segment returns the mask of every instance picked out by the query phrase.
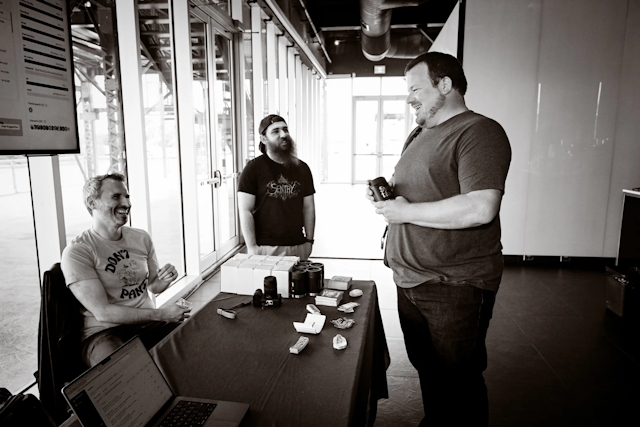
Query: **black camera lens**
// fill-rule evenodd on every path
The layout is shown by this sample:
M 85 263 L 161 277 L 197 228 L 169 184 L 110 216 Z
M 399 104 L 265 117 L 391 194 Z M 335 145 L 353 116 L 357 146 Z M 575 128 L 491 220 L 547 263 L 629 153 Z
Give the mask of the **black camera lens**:
M 306 296 L 307 290 L 308 274 L 306 270 L 293 270 L 291 274 L 291 295 L 295 298 L 300 298 Z
M 308 276 L 308 294 L 311 296 L 315 296 L 319 293 L 322 288 L 322 270 L 317 267 L 311 267 L 307 270 Z
M 372 180 L 368 181 L 369 186 L 373 193 L 375 201 L 389 200 L 394 198 L 392 189 L 384 177 L 379 177 Z
M 277 281 L 276 277 L 272 276 L 268 276 L 264 278 L 264 292 L 265 296 L 275 298 L 277 297 Z

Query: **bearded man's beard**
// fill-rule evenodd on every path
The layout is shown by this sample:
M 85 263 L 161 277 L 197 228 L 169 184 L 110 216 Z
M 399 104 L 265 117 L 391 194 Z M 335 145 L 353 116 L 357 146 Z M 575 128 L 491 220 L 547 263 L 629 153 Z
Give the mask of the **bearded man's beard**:
M 295 141 L 288 135 L 280 140 L 277 144 L 273 144 L 270 148 L 273 155 L 281 160 L 284 166 L 297 165 L 299 161 L 297 157 L 297 153 Z M 286 141 L 288 143 L 284 146 L 282 146 L 282 141 Z

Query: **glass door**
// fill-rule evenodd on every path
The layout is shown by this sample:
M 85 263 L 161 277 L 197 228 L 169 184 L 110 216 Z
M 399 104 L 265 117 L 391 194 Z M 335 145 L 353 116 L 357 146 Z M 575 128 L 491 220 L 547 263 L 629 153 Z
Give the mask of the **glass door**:
M 238 215 L 236 200 L 236 185 L 238 177 L 236 162 L 237 149 L 233 107 L 234 101 L 232 91 L 234 84 L 234 60 L 232 52 L 232 40 L 228 37 L 228 33 L 214 29 L 215 68 L 213 97 L 214 105 L 213 111 L 214 115 L 215 143 L 214 158 L 215 169 L 213 177 L 216 181 L 215 188 L 215 207 L 217 215 L 214 223 L 218 249 L 225 254 L 239 243 L 237 219 Z
M 388 179 L 393 175 L 395 166 L 399 160 L 403 145 L 409 132 L 408 125 L 408 106 L 404 99 L 383 99 L 381 103 L 381 139 L 378 154 L 378 176 L 383 176 Z
M 353 140 L 354 146 L 353 183 L 364 183 L 381 175 L 388 179 L 392 176 L 396 164 L 400 156 L 403 144 L 408 134 L 408 106 L 403 97 L 354 97 L 354 123 Z
M 224 30 L 220 29 L 215 22 L 205 15 L 193 14 L 190 23 L 191 53 L 192 57 L 195 147 L 197 190 L 199 248 L 201 271 L 205 270 L 238 244 L 237 219 L 237 208 L 235 200 L 236 172 L 234 127 L 232 111 L 232 81 L 233 67 L 231 53 L 231 39 L 224 35 Z
M 379 126 L 378 119 L 380 107 L 380 100 L 377 98 L 354 98 L 354 135 L 353 140 L 354 146 L 353 155 L 354 159 L 353 170 L 353 183 L 362 183 L 375 178 L 378 176 L 378 166 Z

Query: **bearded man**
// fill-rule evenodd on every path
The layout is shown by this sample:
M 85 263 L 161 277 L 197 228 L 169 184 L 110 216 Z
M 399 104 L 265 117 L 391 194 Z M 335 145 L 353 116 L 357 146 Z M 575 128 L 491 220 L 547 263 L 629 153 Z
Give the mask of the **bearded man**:
M 419 373 L 425 417 L 419 426 L 488 426 L 488 395 L 483 373 L 487 366 L 485 339 L 503 270 L 503 264 L 499 212 L 511 156 L 510 144 L 502 127 L 495 121 L 469 110 L 463 100 L 468 84 L 461 65 L 454 56 L 430 51 L 409 62 L 405 70 L 408 93 L 406 102 L 414 108 L 417 126 L 408 137 L 390 183 L 396 196 L 394 200 L 374 202 L 370 189 L 366 195 L 389 225 L 384 264 L 392 269 L 397 292 L 399 318 L 409 359 Z
M 244 239 L 249 254 L 272 255 L 292 255 L 304 260 L 311 255 L 315 225 L 314 185 L 311 172 L 307 164 L 296 157 L 295 143 L 290 135 L 286 121 L 280 116 L 272 114 L 264 118 L 259 125 L 260 142 L 259 149 L 264 154 L 252 160 L 245 167 L 240 177 L 238 191 L 238 198 L 240 222 Z

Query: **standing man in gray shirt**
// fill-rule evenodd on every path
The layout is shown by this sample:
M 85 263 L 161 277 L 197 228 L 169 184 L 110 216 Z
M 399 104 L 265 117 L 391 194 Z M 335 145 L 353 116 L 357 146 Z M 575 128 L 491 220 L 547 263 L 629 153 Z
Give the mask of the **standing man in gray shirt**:
M 503 269 L 503 264 L 499 212 L 511 156 L 510 144 L 504 130 L 497 122 L 469 110 L 464 101 L 467 84 L 463 69 L 455 57 L 435 52 L 423 54 L 410 62 L 405 69 L 408 93 L 407 102 L 414 108 L 417 126 L 409 135 L 390 183 L 396 199 L 374 203 L 371 190 L 365 194 L 389 224 L 384 263 L 392 269 L 397 288 L 399 316 L 409 359 L 419 373 L 425 416 L 419 426 L 446 425 L 483 426 L 488 425 L 488 395 L 483 373 L 487 365 L 485 339 Z

